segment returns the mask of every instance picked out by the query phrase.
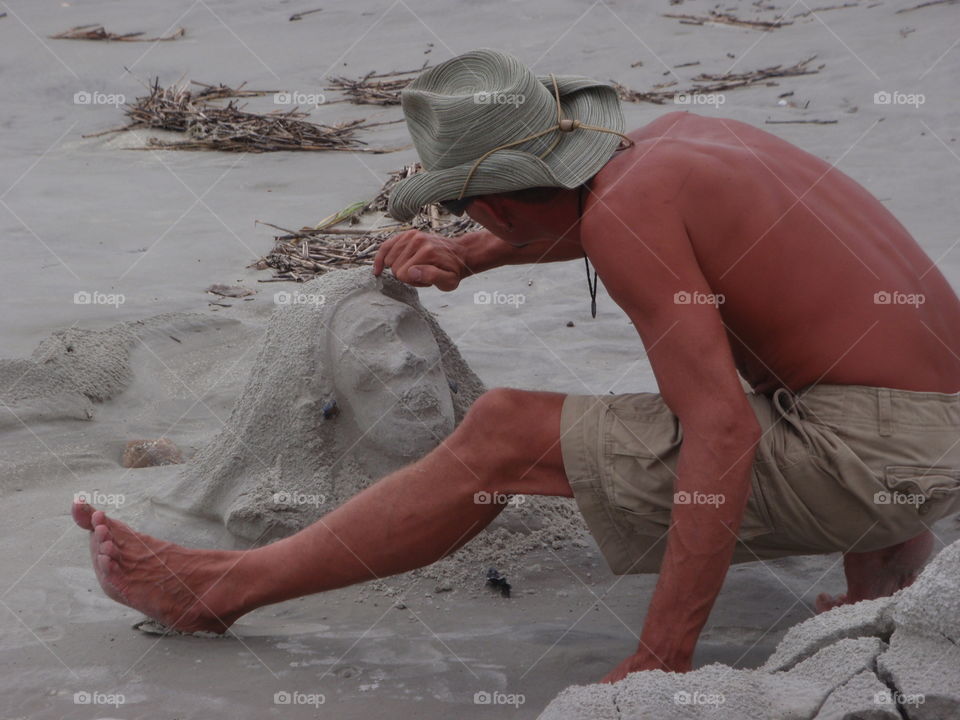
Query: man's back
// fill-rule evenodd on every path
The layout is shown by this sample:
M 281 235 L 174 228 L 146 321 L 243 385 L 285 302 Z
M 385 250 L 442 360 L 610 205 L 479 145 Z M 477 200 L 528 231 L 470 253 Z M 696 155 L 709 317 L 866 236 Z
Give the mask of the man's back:
M 766 132 L 737 121 L 702 117 L 689 113 L 671 113 L 631 134 L 637 145 L 607 163 L 599 188 L 608 189 L 615 183 L 618 191 L 605 201 L 612 207 L 632 178 L 649 178 L 653 172 L 677 184 L 674 202 L 681 215 L 704 277 L 722 301 L 720 309 L 739 371 L 760 391 L 765 393 L 781 386 L 796 390 L 813 383 L 867 385 L 950 393 L 960 390 L 960 301 L 937 268 L 906 230 L 880 202 L 849 177 L 818 158 Z M 657 272 L 666 270 L 652 266 L 638 273 Z

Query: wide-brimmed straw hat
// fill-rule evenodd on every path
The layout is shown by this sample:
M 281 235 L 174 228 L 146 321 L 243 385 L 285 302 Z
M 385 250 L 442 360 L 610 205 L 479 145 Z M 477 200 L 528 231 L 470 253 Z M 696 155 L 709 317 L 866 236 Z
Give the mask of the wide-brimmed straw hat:
M 623 118 L 617 94 L 612 85 L 580 76 L 554 75 L 536 76 L 514 56 L 497 50 L 480 49 L 458 56 L 423 72 L 402 91 L 401 100 L 408 127 L 424 170 L 396 184 L 389 198 L 388 213 L 397 220 L 408 221 L 426 204 L 543 186 L 575 188 L 596 174 L 610 158 L 623 138 Z

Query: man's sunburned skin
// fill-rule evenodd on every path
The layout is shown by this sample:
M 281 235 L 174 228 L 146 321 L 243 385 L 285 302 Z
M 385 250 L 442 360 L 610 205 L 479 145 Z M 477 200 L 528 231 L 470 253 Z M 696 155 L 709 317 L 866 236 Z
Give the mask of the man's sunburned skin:
M 656 668 L 689 670 L 693 649 L 726 575 L 749 490 L 749 476 L 759 429 L 738 381 L 737 370 L 762 394 L 783 387 L 796 391 L 812 384 L 854 384 L 948 393 L 960 392 L 960 301 L 927 255 L 882 204 L 840 170 L 776 137 L 737 121 L 672 112 L 629 134 L 636 144 L 617 153 L 590 182 L 582 219 L 578 219 L 578 191 L 562 191 L 547 204 L 520 203 L 501 196 L 476 197 L 467 212 L 490 230 L 453 240 L 412 231 L 387 240 L 376 257 L 375 274 L 389 266 L 399 280 L 452 291 L 463 276 L 506 264 L 568 260 L 588 254 L 610 294 L 631 319 L 641 337 L 664 399 L 684 427 L 676 489 L 724 493 L 728 501 L 720 506 L 676 505 L 657 587 L 644 624 L 640 648 L 604 679 L 615 681 L 630 671 Z M 249 609 L 297 594 L 255 591 L 258 576 L 234 553 L 189 550 L 145 536 L 87 506 L 75 506 L 73 515 L 80 526 L 92 531 L 91 551 L 97 576 L 108 595 L 181 630 L 222 630 Z M 876 552 L 845 554 L 846 595 L 818 597 L 818 609 L 889 594 L 911 583 L 933 549 L 928 533 Z M 877 292 L 923 294 L 923 305 L 875 304 Z M 722 305 L 674 303 L 676 292 L 723 295 Z M 567 483 L 541 494 L 572 494 Z M 304 581 L 289 579 L 302 595 Z

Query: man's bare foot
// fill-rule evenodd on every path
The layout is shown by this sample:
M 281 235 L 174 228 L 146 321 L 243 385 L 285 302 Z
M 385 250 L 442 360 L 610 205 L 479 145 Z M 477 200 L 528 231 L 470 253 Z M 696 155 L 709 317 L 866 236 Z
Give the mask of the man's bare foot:
M 138 610 L 169 627 L 184 632 L 205 631 L 222 633 L 243 614 L 237 597 L 245 586 L 237 580 L 239 559 L 242 553 L 234 552 L 189 549 L 142 534 L 85 503 L 73 503 L 72 514 L 77 525 L 90 532 L 90 553 L 96 575 L 106 595 L 116 601 Z
M 848 553 L 844 555 L 844 568 L 848 586 L 847 593 L 837 596 L 821 593 L 816 600 L 816 612 L 823 612 L 838 606 L 857 602 L 861 600 L 885 597 L 913 583 L 933 550 L 933 537 L 929 531 L 914 538 L 891 547 L 871 552 L 859 553 Z

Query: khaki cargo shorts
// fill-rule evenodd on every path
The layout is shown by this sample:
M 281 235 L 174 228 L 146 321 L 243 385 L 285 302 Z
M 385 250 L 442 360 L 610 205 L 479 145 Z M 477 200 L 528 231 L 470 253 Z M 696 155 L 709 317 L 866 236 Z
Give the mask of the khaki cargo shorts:
M 747 394 L 763 433 L 751 472 L 752 491 L 742 522 L 733 563 L 794 555 L 873 550 L 893 545 L 920 534 L 938 520 L 960 511 L 960 395 L 849 385 L 817 385 L 794 394 L 783 388 L 770 395 Z M 566 474 L 586 522 L 614 574 L 658 572 L 665 547 L 673 503 L 675 474 L 683 435 L 679 422 L 656 393 L 600 396 L 568 395 L 564 402 L 561 420 L 561 448 Z M 690 502 L 681 492 L 675 501 Z

